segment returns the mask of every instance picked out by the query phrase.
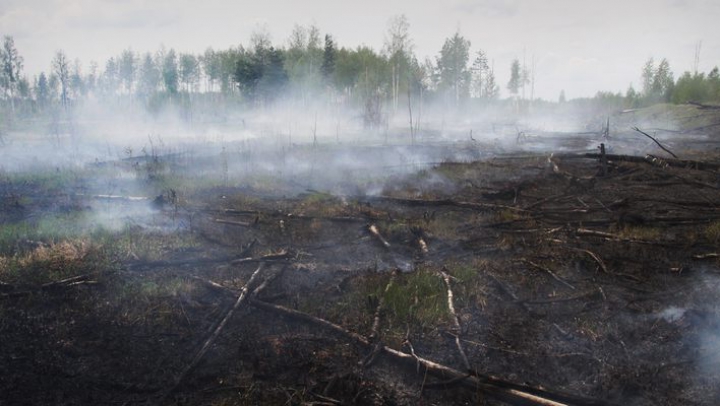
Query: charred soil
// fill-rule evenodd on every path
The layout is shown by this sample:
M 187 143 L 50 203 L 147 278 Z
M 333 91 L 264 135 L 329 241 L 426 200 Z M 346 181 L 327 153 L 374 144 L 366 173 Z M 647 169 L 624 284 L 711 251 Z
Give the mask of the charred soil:
M 154 204 L 151 223 L 142 222 L 108 234 L 91 233 L 79 241 L 65 243 L 61 237 L 5 242 L 0 293 L 0 405 L 157 404 L 206 405 L 275 404 L 351 404 L 406 405 L 427 404 L 714 405 L 720 403 L 720 176 L 716 170 L 666 165 L 661 157 L 637 162 L 563 154 L 525 152 L 436 165 L 388 181 L 379 193 L 354 195 L 311 190 L 299 194 L 225 185 L 168 193 Z M 7 227 L 49 209 L 66 214 L 94 212 L 80 181 L 69 194 L 34 182 L 3 181 L 2 219 Z M 683 158 L 711 162 L 715 153 L 678 149 Z M 117 204 L 153 205 L 151 201 L 126 201 Z

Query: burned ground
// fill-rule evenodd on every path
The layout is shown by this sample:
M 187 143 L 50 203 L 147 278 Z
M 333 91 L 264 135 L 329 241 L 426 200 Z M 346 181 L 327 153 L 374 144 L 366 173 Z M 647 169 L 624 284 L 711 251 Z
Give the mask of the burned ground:
M 648 145 L 575 136 L 566 138 L 565 153 L 533 152 L 538 135 L 529 134 L 521 140 L 525 151 L 506 153 L 494 143 L 465 142 L 454 147 L 466 161 L 435 164 L 373 182 L 373 174 L 359 184 L 341 185 L 333 175 L 332 190 L 300 190 L 296 179 L 273 181 L 270 189 L 256 183 L 166 189 L 162 200 L 132 200 L 119 196 L 92 196 L 82 175 L 55 181 L 3 179 L 2 219 L 6 228 L 0 290 L 0 404 L 213 404 L 533 404 L 712 405 L 720 402 L 720 319 L 719 300 L 720 187 L 716 169 L 669 166 L 664 159 L 643 159 L 636 163 L 610 158 L 606 165 L 570 150 L 597 146 L 600 141 L 615 145 L 615 153 L 627 154 L 638 148 L 665 157 Z M 126 212 L 146 216 L 118 229 L 79 231 L 86 215 L 94 216 L 104 205 L 121 205 Z M 706 138 L 667 143 L 683 158 L 711 162 L 717 157 Z M 17 229 L 22 220 L 45 230 L 61 224 L 74 232 L 35 234 Z M 55 217 L 48 223 L 40 214 L 51 211 Z M 450 369 L 432 369 L 424 359 Z

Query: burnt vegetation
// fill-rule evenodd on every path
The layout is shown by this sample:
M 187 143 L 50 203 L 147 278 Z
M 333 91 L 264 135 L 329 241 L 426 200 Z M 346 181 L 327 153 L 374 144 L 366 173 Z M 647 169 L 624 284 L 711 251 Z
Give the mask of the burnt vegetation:
M 432 146 L 463 152 L 470 160 L 442 162 L 403 172 L 364 173 L 338 177 L 310 168 L 295 179 L 255 170 L 239 184 L 221 155 L 190 158 L 154 147 L 144 159 L 120 160 L 42 174 L 5 173 L 1 181 L 3 224 L 0 271 L 1 388 L 6 404 L 394 404 L 552 404 L 583 405 L 715 404 L 718 400 L 718 253 L 720 222 L 717 161 L 705 138 L 686 133 L 664 138 L 662 145 L 684 159 L 667 158 L 657 144 L 630 131 L 567 136 L 555 148 L 604 145 L 597 153 L 531 152 L 547 133 L 514 138 L 512 151 L 494 141 L 465 141 Z M 287 161 L 308 155 L 327 161 L 338 150 L 309 145 L 288 151 Z M 432 143 L 368 146 L 364 154 L 418 152 Z M 116 172 L 132 173 L 131 182 L 115 178 L 117 194 L 97 194 L 98 179 Z M 246 157 L 254 168 L 278 152 L 259 147 Z M 159 190 L 163 193 L 153 198 L 136 198 Z M 113 222 L 95 218 L 113 212 Z M 640 148 L 648 154 L 622 154 Z

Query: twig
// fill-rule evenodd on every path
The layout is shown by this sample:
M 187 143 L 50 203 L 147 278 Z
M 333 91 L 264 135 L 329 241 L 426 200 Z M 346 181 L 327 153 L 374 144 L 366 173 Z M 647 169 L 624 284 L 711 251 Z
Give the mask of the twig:
M 550 269 L 535 263 L 527 259 L 522 259 L 522 263 L 523 262 L 536 268 L 537 269 L 544 271 L 549 274 L 552 278 L 573 290 L 575 290 L 575 287 L 557 275 L 551 270 Z
M 445 268 L 444 268 L 439 271 L 446 286 L 447 294 L 448 308 L 452 316 L 454 327 L 456 331 L 455 342 L 457 348 L 465 369 L 470 371 L 471 367 L 469 361 L 460 341 L 459 335 L 462 331 L 459 318 L 455 310 L 453 299 L 453 293 L 450 282 L 450 277 Z
M 498 286 L 503 292 L 512 298 L 513 302 L 521 306 L 525 310 L 531 313 L 535 313 L 529 306 L 510 290 L 492 274 L 488 273 L 488 275 Z
M 648 134 L 644 132 L 637 127 L 632 127 L 633 130 L 642 134 L 649 138 L 653 141 L 662 149 L 667 152 L 674 157 L 674 158 L 679 159 L 677 155 L 676 155 L 671 151 L 665 147 L 656 139 Z
M 587 254 L 597 263 L 602 271 L 607 274 L 611 274 L 605 264 L 599 256 L 592 252 L 586 249 L 582 249 L 576 248 L 576 250 L 578 250 Z
M 567 302 L 581 299 L 585 299 L 591 297 L 602 294 L 599 291 L 593 290 L 591 291 L 585 292 L 572 296 L 546 299 L 524 300 L 523 299 L 523 303 L 532 304 L 551 304 L 556 303 Z

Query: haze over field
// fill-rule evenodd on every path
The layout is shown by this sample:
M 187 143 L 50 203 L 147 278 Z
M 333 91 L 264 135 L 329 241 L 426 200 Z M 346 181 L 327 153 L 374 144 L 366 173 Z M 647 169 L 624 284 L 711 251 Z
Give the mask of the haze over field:
M 445 2 L 383 1 L 371 0 L 362 2 L 319 0 L 299 2 L 282 0 L 258 1 L 209 0 L 201 2 L 190 1 L 42 0 L 3 0 L 0 4 L 0 34 L 14 36 L 18 49 L 25 59 L 25 73 L 31 76 L 51 70 L 50 61 L 57 49 L 63 49 L 71 60 L 78 58 L 86 68 L 93 60 L 101 67 L 111 57 L 128 48 L 140 53 L 157 50 L 160 45 L 183 52 L 200 53 L 210 46 L 217 50 L 248 43 L 253 31 L 267 29 L 275 46 L 285 46 L 295 24 L 316 25 L 322 33 L 332 35 L 338 45 L 352 48 L 364 44 L 380 52 L 387 35 L 388 20 L 403 13 L 409 22 L 409 32 L 417 59 L 436 58 L 445 40 L 458 30 L 472 45 L 471 51 L 485 50 L 494 69 L 502 96 L 506 96 L 511 62 L 516 58 L 535 68 L 534 96 L 556 101 L 562 89 L 568 98 L 593 96 L 599 91 L 625 92 L 631 84 L 640 89 L 640 70 L 644 61 L 651 57 L 668 59 L 677 77 L 696 68 L 696 50 L 701 41 L 697 70 L 706 72 L 719 63 L 720 43 L 715 26 L 720 16 L 720 3 L 712 0 L 616 0 L 600 1 L 456 0 Z

